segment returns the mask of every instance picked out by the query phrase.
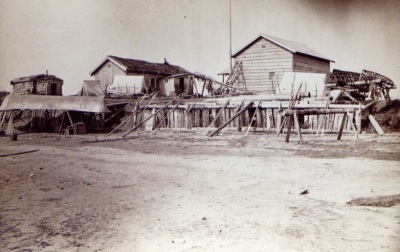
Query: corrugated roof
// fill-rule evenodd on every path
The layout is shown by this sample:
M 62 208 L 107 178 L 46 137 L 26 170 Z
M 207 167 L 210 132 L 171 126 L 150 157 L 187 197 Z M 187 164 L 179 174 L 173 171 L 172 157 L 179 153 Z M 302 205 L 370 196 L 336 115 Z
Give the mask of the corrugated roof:
M 15 79 L 10 82 L 12 85 L 23 82 L 38 81 L 45 81 L 50 80 L 59 82 L 63 82 L 63 80 L 59 78 L 54 75 L 51 75 L 41 74 L 39 75 L 35 75 L 24 77 L 17 78 Z
M 326 60 L 333 62 L 335 62 L 334 61 L 323 55 L 311 48 L 306 45 L 299 43 L 267 35 L 263 34 L 261 34 L 258 36 L 253 40 L 235 53 L 234 53 L 232 57 L 236 56 L 245 50 L 250 46 L 260 39 L 264 38 L 265 39 L 289 51 L 293 53 L 297 53 L 307 55 Z
M 171 75 L 180 74 L 193 74 L 185 69 L 181 67 L 167 63 L 168 62 L 162 63 L 156 63 L 140 60 L 135 59 L 123 58 L 115 56 L 109 56 L 101 62 L 90 74 L 93 75 L 108 59 L 114 63 L 127 73 L 137 73 L 154 74 L 167 76 Z

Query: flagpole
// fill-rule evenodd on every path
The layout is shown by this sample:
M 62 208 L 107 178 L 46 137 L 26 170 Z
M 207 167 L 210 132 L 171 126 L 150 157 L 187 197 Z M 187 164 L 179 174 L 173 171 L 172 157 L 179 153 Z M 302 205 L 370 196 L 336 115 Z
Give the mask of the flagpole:
M 231 4 L 231 0 L 229 0 L 229 30 L 230 50 L 229 60 L 230 64 L 230 70 L 232 70 L 232 19 L 231 15 L 232 11 Z

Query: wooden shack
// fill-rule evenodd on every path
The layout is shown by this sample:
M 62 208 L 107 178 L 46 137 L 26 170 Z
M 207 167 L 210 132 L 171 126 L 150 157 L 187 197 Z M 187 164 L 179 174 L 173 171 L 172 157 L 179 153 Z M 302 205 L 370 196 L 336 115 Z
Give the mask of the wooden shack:
M 62 90 L 63 80 L 53 75 L 43 74 L 39 74 L 41 75 L 36 75 L 25 77 L 15 79 L 10 82 L 13 87 L 12 93 L 16 95 L 36 94 L 39 95 L 62 95 Z
M 183 68 L 175 65 L 169 64 L 165 59 L 163 63 L 155 63 L 141 60 L 117 57 L 115 56 L 107 56 L 104 60 L 91 71 L 90 74 L 95 80 L 99 80 L 101 84 L 102 90 L 106 91 L 107 86 L 112 86 L 116 75 L 123 76 L 143 76 L 144 80 L 142 93 L 149 93 L 161 90 L 160 89 L 160 84 L 164 83 L 163 79 L 168 76 L 184 74 L 184 75 L 191 74 L 190 72 Z
M 278 87 L 284 72 L 298 72 L 321 73 L 329 74 L 330 70 L 330 62 L 334 62 L 333 61 L 305 45 L 298 43 L 262 34 L 249 43 L 232 55 L 235 63 L 235 67 L 241 67 L 243 72 L 247 91 L 261 93 L 277 93 Z M 237 69 L 233 69 L 232 72 L 237 71 Z

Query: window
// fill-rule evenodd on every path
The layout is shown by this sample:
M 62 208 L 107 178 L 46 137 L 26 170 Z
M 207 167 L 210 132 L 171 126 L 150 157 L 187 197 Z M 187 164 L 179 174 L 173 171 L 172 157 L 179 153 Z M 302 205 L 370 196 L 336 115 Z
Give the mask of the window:
M 262 48 L 266 48 L 266 45 L 262 45 Z
M 275 76 L 275 72 L 269 72 L 269 79 L 272 80 Z
M 179 87 L 182 92 L 184 91 L 184 78 L 180 78 L 179 81 Z

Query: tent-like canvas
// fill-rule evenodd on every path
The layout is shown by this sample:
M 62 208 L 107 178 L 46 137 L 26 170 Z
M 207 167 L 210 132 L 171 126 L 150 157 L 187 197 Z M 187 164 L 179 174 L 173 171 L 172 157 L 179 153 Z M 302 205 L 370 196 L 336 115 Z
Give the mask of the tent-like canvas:
M 311 97 L 321 97 L 325 96 L 326 86 L 326 74 L 316 73 L 308 73 L 288 72 L 284 72 L 283 76 L 279 86 L 276 92 L 279 94 L 289 94 L 293 93 L 294 94 L 298 91 L 302 82 L 302 86 L 299 92 L 310 92 Z
M 32 95 L 8 95 L 4 100 L 0 107 L 0 111 L 17 110 L 50 110 L 73 111 L 88 112 L 97 113 L 101 113 L 110 112 L 106 106 L 103 97 L 77 96 L 54 96 Z
M 81 90 L 78 92 L 78 96 L 89 96 L 100 97 L 104 97 L 104 93 L 102 89 L 101 90 L 101 85 L 99 80 L 84 80 Z
M 143 91 L 144 80 L 144 76 L 141 75 L 137 76 L 130 76 L 116 75 L 114 78 L 113 85 L 107 87 L 107 92 L 113 94 L 124 94 L 129 95 L 142 93 Z

